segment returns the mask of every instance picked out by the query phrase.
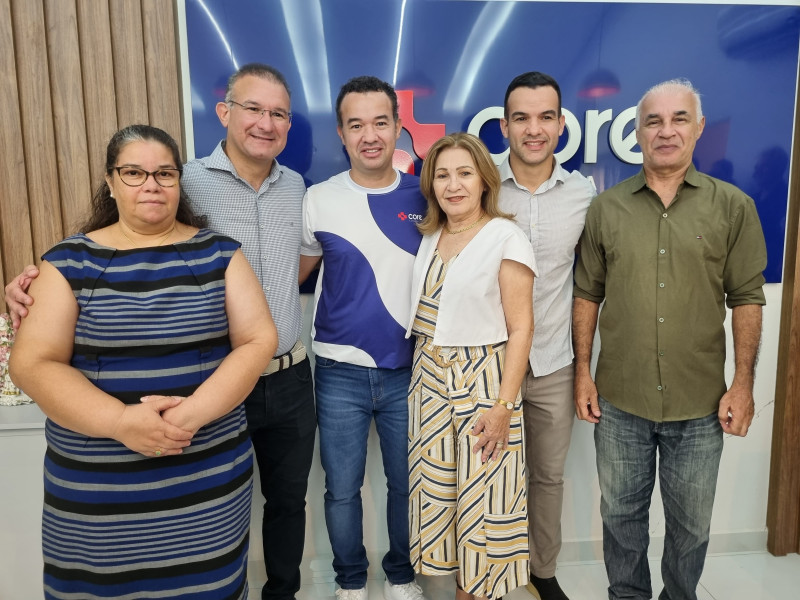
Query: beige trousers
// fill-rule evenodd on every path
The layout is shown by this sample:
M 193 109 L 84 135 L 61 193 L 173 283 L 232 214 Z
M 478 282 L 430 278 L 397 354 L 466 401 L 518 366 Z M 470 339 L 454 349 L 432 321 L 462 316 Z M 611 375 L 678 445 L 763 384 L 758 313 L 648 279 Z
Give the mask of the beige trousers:
M 561 547 L 561 520 L 563 497 L 563 475 L 575 415 L 573 394 L 574 368 L 572 364 L 545 376 L 535 377 L 529 369 L 521 388 L 526 442 L 526 463 L 528 474 L 528 504 L 530 563 L 531 572 L 537 577 L 546 578 L 555 576 L 557 558 Z

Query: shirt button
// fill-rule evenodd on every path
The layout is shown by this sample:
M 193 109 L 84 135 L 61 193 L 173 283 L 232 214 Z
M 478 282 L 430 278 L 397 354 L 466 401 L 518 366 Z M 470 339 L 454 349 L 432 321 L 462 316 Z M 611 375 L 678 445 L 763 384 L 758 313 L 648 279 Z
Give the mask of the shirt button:
M 659 351 L 659 356 L 664 356 L 664 352 L 663 351 Z
M 657 385 L 657 390 L 660 391 L 664 390 L 663 389 L 663 388 L 660 384 L 658 387 Z
M 662 288 L 666 287 L 665 286 L 665 285 L 662 281 L 660 284 L 659 282 L 659 287 Z
M 662 248 L 662 249 L 659 250 L 659 253 L 663 255 L 664 254 L 666 253 L 666 250 Z
M 668 216 L 668 214 L 667 213 L 663 213 L 662 216 L 663 218 L 667 218 Z
M 662 317 L 661 317 L 657 320 L 661 323 L 665 322 L 664 321 L 664 318 Z

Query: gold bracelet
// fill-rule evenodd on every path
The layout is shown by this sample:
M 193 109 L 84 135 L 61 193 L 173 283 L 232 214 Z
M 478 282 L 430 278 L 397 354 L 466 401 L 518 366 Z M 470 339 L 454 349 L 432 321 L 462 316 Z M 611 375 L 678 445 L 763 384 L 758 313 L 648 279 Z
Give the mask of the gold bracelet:
M 515 407 L 513 402 L 504 400 L 500 398 L 496 399 L 496 403 L 501 405 L 503 406 L 510 411 L 514 410 L 514 406 Z

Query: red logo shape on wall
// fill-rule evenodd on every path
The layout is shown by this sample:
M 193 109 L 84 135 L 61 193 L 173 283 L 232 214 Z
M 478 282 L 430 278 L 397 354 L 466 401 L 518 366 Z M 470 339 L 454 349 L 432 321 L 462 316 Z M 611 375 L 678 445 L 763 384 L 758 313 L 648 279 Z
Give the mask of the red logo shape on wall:
M 397 90 L 398 104 L 398 115 L 402 122 L 402 126 L 410 135 L 414 152 L 419 159 L 424 159 L 433 143 L 446 134 L 445 124 L 422 124 L 417 122 L 414 117 L 413 107 L 414 101 L 413 90 Z M 414 158 L 406 151 L 396 148 L 393 155 L 393 167 L 407 173 L 414 174 Z

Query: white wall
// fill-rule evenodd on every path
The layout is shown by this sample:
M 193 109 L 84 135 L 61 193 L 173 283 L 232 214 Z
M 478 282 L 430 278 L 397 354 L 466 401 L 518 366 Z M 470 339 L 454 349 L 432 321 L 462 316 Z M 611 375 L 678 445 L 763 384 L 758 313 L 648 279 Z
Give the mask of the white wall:
M 41 515 L 43 496 L 42 469 L 45 446 L 43 430 L 39 429 L 0 430 L 0 598 L 4 600 L 42 598 Z M 21 407 L 0 407 L 0 423 L 8 412 L 18 413 Z

